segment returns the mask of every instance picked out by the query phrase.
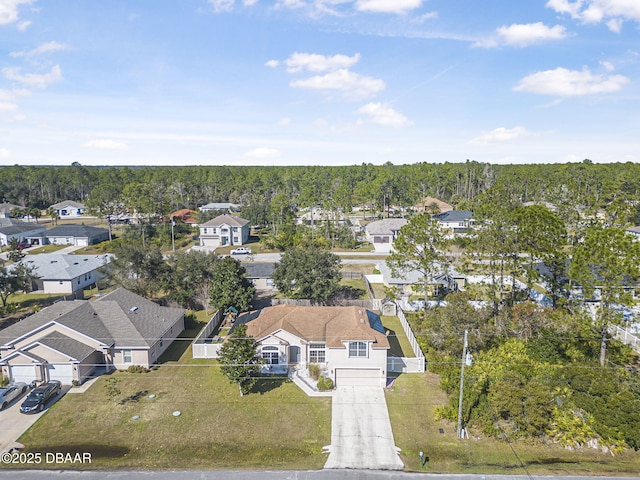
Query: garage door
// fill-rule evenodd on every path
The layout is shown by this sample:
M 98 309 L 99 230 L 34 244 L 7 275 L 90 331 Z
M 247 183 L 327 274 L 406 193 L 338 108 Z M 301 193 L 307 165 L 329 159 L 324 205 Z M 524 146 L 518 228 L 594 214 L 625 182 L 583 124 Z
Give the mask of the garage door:
M 49 380 L 58 380 L 64 384 L 71 384 L 73 380 L 73 366 L 68 364 L 51 364 L 47 366 Z
M 21 382 L 30 383 L 36 379 L 36 373 L 34 365 L 15 365 L 11 367 L 11 377 L 13 381 L 17 382 Z
M 356 369 L 340 368 L 336 370 L 336 387 L 347 386 L 360 386 L 381 387 L 381 374 L 380 369 Z
M 76 245 L 79 246 L 88 246 L 88 239 L 84 238 L 79 238 L 77 239 L 76 240 Z

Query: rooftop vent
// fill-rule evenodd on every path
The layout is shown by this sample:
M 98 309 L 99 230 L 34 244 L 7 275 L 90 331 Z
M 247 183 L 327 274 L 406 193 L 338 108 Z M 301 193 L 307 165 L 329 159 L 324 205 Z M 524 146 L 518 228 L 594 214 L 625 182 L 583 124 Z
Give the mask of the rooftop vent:
M 136 313 L 139 308 L 138 306 L 134 306 L 130 308 L 130 313 Z

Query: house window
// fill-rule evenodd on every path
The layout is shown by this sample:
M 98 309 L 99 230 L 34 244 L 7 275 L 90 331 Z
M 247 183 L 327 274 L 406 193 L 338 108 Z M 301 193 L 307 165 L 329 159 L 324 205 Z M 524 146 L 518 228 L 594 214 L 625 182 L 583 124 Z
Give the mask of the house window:
M 207 228 L 203 228 L 203 234 L 207 234 Z M 213 233 L 215 233 L 215 228 L 214 231 Z
M 322 363 L 326 362 L 326 352 L 324 343 L 309 343 L 309 363 Z
M 236 245 L 239 241 L 238 237 L 233 237 L 233 241 Z
M 232 230 L 233 232 L 237 232 L 238 231 L 238 227 L 233 227 Z
M 132 351 L 130 350 L 123 350 L 122 352 L 123 358 L 123 362 L 126 363 L 132 363 Z
M 212 233 L 215 234 L 217 233 L 217 229 L 215 228 L 216 227 L 212 228 Z
M 279 362 L 279 350 L 277 346 L 263 346 L 262 348 L 261 355 L 267 365 L 277 365 Z
M 349 357 L 367 357 L 367 343 L 360 341 L 355 341 L 353 342 L 349 342 Z

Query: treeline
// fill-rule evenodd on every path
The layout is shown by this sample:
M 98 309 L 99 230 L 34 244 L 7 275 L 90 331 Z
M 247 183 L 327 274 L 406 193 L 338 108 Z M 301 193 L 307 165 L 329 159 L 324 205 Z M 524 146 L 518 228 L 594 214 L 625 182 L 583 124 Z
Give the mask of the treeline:
M 598 209 L 622 199 L 635 202 L 640 200 L 640 164 L 595 164 L 587 160 L 580 163 L 516 165 L 494 165 L 470 161 L 462 163 L 395 165 L 389 163 L 378 166 L 366 163 L 350 166 L 293 166 L 251 167 L 233 166 L 133 167 L 89 167 L 76 163 L 66 167 L 43 166 L 14 166 L 0 167 L 0 195 L 4 201 L 26 207 L 44 208 L 63 200 L 87 201 L 106 192 L 113 199 L 141 190 L 151 193 L 159 215 L 181 208 L 194 208 L 210 202 L 231 202 L 246 205 L 268 204 L 278 195 L 285 195 L 299 207 L 327 204 L 348 211 L 357 206 L 368 205 L 380 212 L 391 206 L 409 207 L 427 196 L 433 196 L 449 202 L 460 209 L 472 207 L 474 198 L 496 185 L 512 202 L 545 201 L 557 204 L 571 203 L 587 209 Z M 101 186 L 104 192 L 93 192 L 97 186 Z

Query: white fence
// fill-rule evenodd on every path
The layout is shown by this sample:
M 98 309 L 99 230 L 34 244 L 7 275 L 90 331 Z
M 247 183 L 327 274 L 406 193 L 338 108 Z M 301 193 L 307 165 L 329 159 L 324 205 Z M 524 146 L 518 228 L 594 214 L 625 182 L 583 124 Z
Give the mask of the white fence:
M 192 346 L 192 354 L 193 358 L 218 358 L 218 353 L 223 343 L 212 343 L 211 335 L 215 330 L 219 328 L 222 318 L 220 311 L 216 311 L 216 312 L 207 324 L 201 331 L 196 338 Z
M 388 362 L 388 371 L 398 372 L 401 371 L 405 373 L 421 373 L 425 371 L 426 365 L 426 361 L 424 355 L 410 326 L 399 304 L 397 314 L 414 353 L 416 358 L 398 357 L 389 357 Z M 403 363 L 404 365 L 402 370 L 396 370 L 389 367 L 389 360 Z M 399 363 L 397 367 L 391 362 L 391 366 L 395 368 L 401 368 Z
M 394 357 L 392 356 L 387 359 L 387 372 L 406 373 L 423 373 L 425 370 L 425 360 L 424 356 L 420 357 Z
M 618 326 L 612 326 L 609 330 L 612 335 L 618 340 L 630 346 L 636 352 L 640 353 L 640 338 L 630 333 L 625 329 Z

